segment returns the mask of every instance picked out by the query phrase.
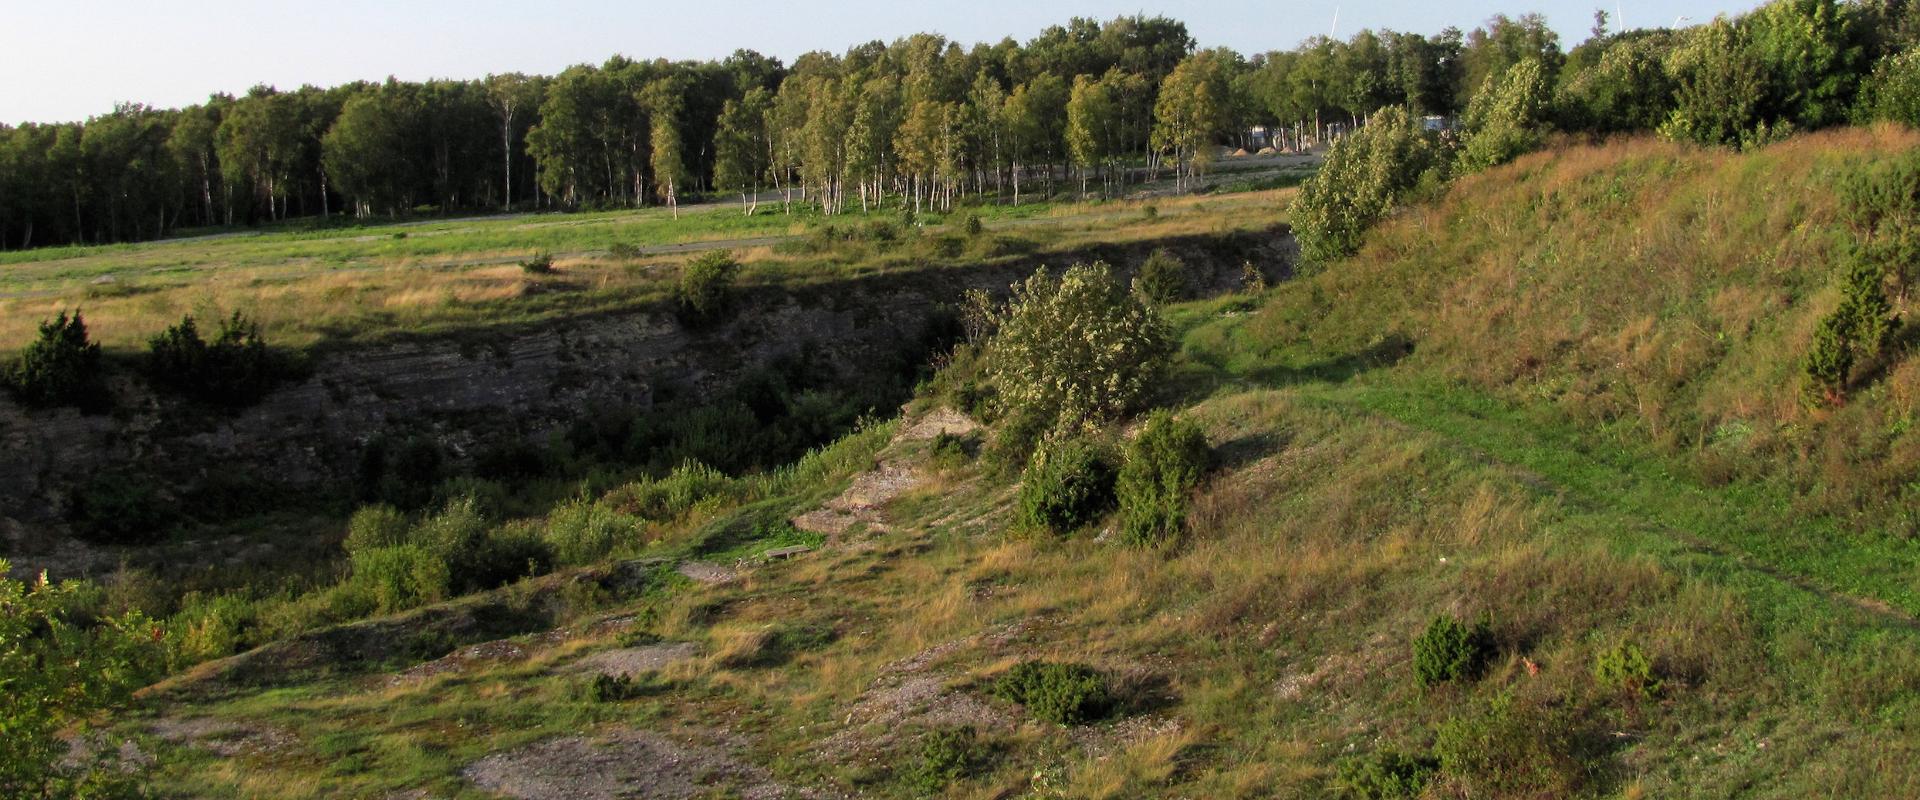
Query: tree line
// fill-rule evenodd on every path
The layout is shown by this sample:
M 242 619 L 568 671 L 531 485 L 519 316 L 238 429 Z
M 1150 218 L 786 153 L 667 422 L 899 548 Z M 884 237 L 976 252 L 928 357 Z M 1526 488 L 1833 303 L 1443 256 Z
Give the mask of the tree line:
M 1867 103 L 1885 116 L 1920 100 L 1885 87 L 1920 71 L 1920 59 L 1902 56 L 1919 32 L 1913 0 L 1781 0 L 1748 16 L 1680 30 L 1608 31 L 1601 13 L 1590 38 L 1567 52 L 1541 16 L 1496 17 L 1468 33 L 1451 27 L 1434 35 L 1366 30 L 1344 40 L 1315 36 L 1291 50 L 1245 56 L 1226 48 L 1200 50 L 1182 22 L 1164 17 L 1078 18 L 1032 38 L 965 47 L 932 33 L 803 55 L 790 65 L 745 49 L 717 62 L 641 61 L 620 57 L 547 76 L 495 75 L 479 80 L 389 81 L 283 91 L 264 86 L 176 111 L 129 103 L 82 123 L 0 126 L 0 249 L 150 239 L 185 229 L 306 218 L 356 218 L 495 209 L 565 209 L 676 205 L 687 196 L 737 195 L 750 212 L 763 194 L 831 213 L 889 203 L 948 209 L 963 195 L 985 193 L 1014 201 L 1068 189 L 1107 192 L 1169 168 L 1182 183 L 1202 172 L 1221 146 L 1255 148 L 1252 129 L 1265 126 L 1275 147 L 1310 146 L 1390 105 L 1451 119 L 1525 63 L 1537 73 L 1534 103 L 1562 129 L 1598 133 L 1659 128 L 1695 140 L 1725 143 L 1846 121 Z

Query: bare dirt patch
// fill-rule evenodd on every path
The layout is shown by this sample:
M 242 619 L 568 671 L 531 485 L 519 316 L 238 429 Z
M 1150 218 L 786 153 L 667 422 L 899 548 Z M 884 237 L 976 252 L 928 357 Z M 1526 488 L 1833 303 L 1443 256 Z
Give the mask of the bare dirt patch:
M 713 563 L 697 561 L 685 561 L 677 565 L 676 570 L 680 575 L 699 583 L 713 585 L 733 582 L 739 578 L 739 573 L 733 569 Z
M 664 642 L 643 646 L 617 649 L 590 654 L 573 663 L 568 670 L 572 672 L 598 673 L 616 677 L 624 676 L 632 677 L 651 672 L 657 672 L 677 663 L 694 659 L 699 653 L 699 647 L 691 642 Z
M 698 797 L 723 796 L 760 800 L 789 797 L 794 793 L 774 781 L 765 770 L 739 760 L 723 746 L 636 730 L 616 730 L 593 737 L 576 736 L 553 739 L 483 758 L 464 769 L 462 775 L 482 789 L 522 800 L 613 800 L 632 797 L 647 800 L 685 800 Z
M 883 451 L 878 466 L 856 477 L 846 491 L 816 510 L 790 520 L 796 528 L 837 538 L 859 525 L 876 534 L 890 530 L 882 509 L 885 504 L 923 484 L 927 477 L 917 465 L 896 456 L 901 443 L 932 440 L 943 433 L 959 435 L 977 430 L 980 425 L 959 412 L 943 408 L 929 412 L 898 433 Z
M 289 731 L 254 724 L 203 717 L 191 718 L 168 718 L 154 721 L 148 727 L 156 736 L 170 743 L 204 749 L 223 757 L 230 758 L 247 755 L 270 755 L 284 750 L 297 743 L 298 738 Z

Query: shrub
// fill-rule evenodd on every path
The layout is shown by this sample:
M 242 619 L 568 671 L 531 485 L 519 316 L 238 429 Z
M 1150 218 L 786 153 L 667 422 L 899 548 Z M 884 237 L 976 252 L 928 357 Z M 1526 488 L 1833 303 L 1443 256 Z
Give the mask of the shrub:
M 987 360 L 1004 410 L 1039 415 L 1054 432 L 1069 433 L 1093 429 L 1104 420 L 1132 408 L 1163 369 L 1173 348 L 1166 327 L 1157 314 L 1114 280 L 1106 263 L 1078 264 L 1056 278 L 1043 268 L 1023 283 L 1014 285 L 1011 302 L 989 347 Z
M 1335 791 L 1343 796 L 1357 800 L 1394 800 L 1418 798 L 1440 767 L 1438 760 L 1429 756 L 1417 756 L 1389 751 L 1344 761 L 1339 765 L 1334 784 Z
M 1674 109 L 1659 130 L 1666 138 L 1720 146 L 1739 146 L 1765 124 L 1761 106 L 1766 83 L 1763 66 L 1752 54 L 1747 35 L 1733 22 L 1717 19 L 1688 33 L 1686 41 L 1671 55 L 1669 68 L 1675 77 Z
M 1617 690 L 1634 697 L 1649 697 L 1657 695 L 1662 687 L 1662 682 L 1656 675 L 1652 660 L 1638 645 L 1630 641 L 1623 641 L 1597 655 L 1593 669 L 1594 679 L 1604 688 Z
M 268 346 L 256 323 L 238 312 L 223 320 L 213 343 L 203 341 L 193 316 L 189 315 L 150 340 L 146 368 L 149 381 L 156 386 L 213 405 L 237 409 L 255 403 L 296 372 L 292 360 Z
M 602 558 L 621 545 L 636 542 L 644 521 L 636 517 L 585 499 L 577 499 L 557 507 L 549 514 L 545 539 L 552 548 L 557 562 L 569 564 L 587 564 Z
M 1433 136 L 1423 131 L 1404 107 L 1392 106 L 1377 111 L 1367 125 L 1336 143 L 1318 172 L 1304 183 L 1291 209 L 1292 226 L 1300 245 L 1302 258 L 1312 264 L 1325 264 L 1354 253 L 1368 229 L 1411 194 L 1431 173 L 1444 171 L 1440 147 Z
M 1082 439 L 1067 439 L 1045 445 L 1035 452 L 1021 479 L 1018 496 L 1019 521 L 1028 529 L 1064 535 L 1093 523 L 1113 505 L 1114 471 L 1098 447 Z
M 40 323 L 38 338 L 27 346 L 5 375 L 6 382 L 20 403 L 36 407 L 73 406 L 90 413 L 104 410 L 111 403 L 102 371 L 100 345 L 91 341 L 82 315 L 77 309 L 70 317 L 62 311 L 55 319 Z
M 734 481 L 723 473 L 698 462 L 688 461 L 675 468 L 665 477 L 640 481 L 617 489 L 608 495 L 606 502 L 625 513 L 656 522 L 670 522 L 678 519 L 711 498 L 729 497 L 735 489 Z
M 108 796 L 84 793 L 115 781 L 119 765 L 75 763 L 67 735 L 85 735 L 93 725 L 108 717 L 100 712 L 126 704 L 134 690 L 156 676 L 164 658 L 157 625 L 140 613 L 131 613 L 84 628 L 73 625 L 66 612 L 90 585 L 74 581 L 28 583 L 7 578 L 12 566 L 0 558 L 0 684 L 7 688 L 0 692 L 0 796 L 26 798 Z
M 980 217 L 974 213 L 969 213 L 964 217 L 963 228 L 966 235 L 970 237 L 978 236 L 984 232 L 984 226 Z
M 1244 261 L 1240 281 L 1242 291 L 1255 294 L 1261 293 L 1267 290 L 1268 282 L 1263 271 L 1250 260 Z
M 377 504 L 359 508 L 349 518 L 347 535 L 343 543 L 344 549 L 350 554 L 376 548 L 396 546 L 404 543 L 407 539 L 411 525 L 406 515 L 390 505 Z
M 1017 665 L 994 681 L 992 692 L 995 696 L 1022 706 L 1036 718 L 1062 725 L 1075 725 L 1103 718 L 1114 710 L 1114 701 L 1109 692 L 1105 675 L 1083 664 L 1028 661 Z
M 1920 50 L 1909 49 L 1882 59 L 1876 65 L 1871 75 L 1861 86 L 1855 112 L 1855 119 L 1861 123 L 1882 120 L 1898 122 L 1909 127 L 1920 127 Z
M 1434 748 L 1442 772 L 1463 788 L 1465 797 L 1575 797 L 1586 782 L 1586 769 L 1579 757 L 1583 728 L 1579 717 L 1558 704 L 1536 700 L 1519 700 L 1504 694 L 1478 712 L 1447 721 L 1438 731 Z
M 615 242 L 608 247 L 609 255 L 616 259 L 625 260 L 631 260 L 639 258 L 642 254 L 641 248 L 631 243 L 625 242 Z
M 1546 123 L 1550 99 L 1549 88 L 1542 65 L 1538 59 L 1527 59 L 1511 66 L 1499 77 L 1490 76 L 1472 99 L 1463 120 L 1463 142 L 1458 157 L 1459 168 L 1466 172 L 1478 171 L 1506 163 L 1538 146 L 1549 128 Z
M 527 526 L 493 526 L 472 497 L 451 500 L 441 511 L 426 518 L 409 533 L 408 543 L 419 545 L 446 563 L 450 588 L 459 593 L 490 589 L 529 575 L 544 572 L 552 566 L 552 552 L 537 530 Z
M 1415 675 L 1417 683 L 1424 687 L 1455 680 L 1471 680 L 1479 676 L 1495 651 L 1491 628 L 1482 620 L 1471 627 L 1456 619 L 1445 615 L 1435 617 L 1427 628 L 1413 643 Z
M 544 275 L 554 273 L 553 257 L 546 253 L 540 253 L 525 261 L 521 262 L 520 266 L 524 273 L 531 275 Z
M 1885 269 L 1878 261 L 1856 252 L 1850 259 L 1844 279 L 1842 300 L 1838 307 L 1820 322 L 1803 370 L 1809 380 L 1807 391 L 1809 401 L 1816 405 L 1838 401 L 1843 396 L 1853 368 L 1857 363 L 1878 356 L 1894 331 L 1896 321 L 1884 287 Z
M 683 267 L 675 291 L 675 299 L 685 317 L 693 321 L 710 321 L 716 318 L 729 302 L 733 284 L 740 266 L 731 251 L 715 250 L 702 254 Z
M 932 729 L 921 740 L 917 757 L 902 775 L 902 782 L 918 795 L 928 797 L 942 795 L 951 784 L 972 777 L 988 760 L 989 752 L 971 726 Z
M 1158 249 L 1153 252 L 1140 268 L 1132 284 L 1133 290 L 1152 303 L 1163 305 L 1185 299 L 1191 291 L 1190 281 L 1187 268 L 1181 260 L 1164 249 Z
M 372 597 L 377 613 L 392 613 L 439 601 L 448 597 L 453 580 L 448 564 L 442 556 L 423 546 L 412 544 L 366 548 L 351 553 L 352 583 Z
M 663 679 L 655 672 L 648 672 L 637 675 L 600 673 L 583 683 L 581 693 L 589 702 L 602 703 L 621 702 L 667 691 L 672 687 L 671 682 Z
M 1195 423 L 1174 419 L 1170 413 L 1160 412 L 1153 415 L 1139 435 L 1128 446 L 1115 486 L 1121 517 L 1121 531 L 1125 540 L 1135 544 L 1153 544 L 1178 535 L 1184 526 L 1191 493 L 1206 470 L 1209 454 L 1204 435 Z
M 114 545 L 149 545 L 163 540 L 180 517 L 176 504 L 161 494 L 150 476 L 116 472 L 96 474 L 73 493 L 68 518 L 80 538 L 94 543 Z
M 978 441 L 974 437 L 942 431 L 932 441 L 929 448 L 929 460 L 939 470 L 954 470 L 964 467 L 972 461 L 978 448 Z

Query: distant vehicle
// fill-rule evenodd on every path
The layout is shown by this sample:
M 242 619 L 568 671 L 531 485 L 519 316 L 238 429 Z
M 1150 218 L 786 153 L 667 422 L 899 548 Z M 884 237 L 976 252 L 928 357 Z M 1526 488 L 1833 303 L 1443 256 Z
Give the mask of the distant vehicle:
M 1422 118 L 1423 131 L 1439 133 L 1449 131 L 1452 127 L 1452 120 L 1447 117 L 1438 115 L 1429 115 Z

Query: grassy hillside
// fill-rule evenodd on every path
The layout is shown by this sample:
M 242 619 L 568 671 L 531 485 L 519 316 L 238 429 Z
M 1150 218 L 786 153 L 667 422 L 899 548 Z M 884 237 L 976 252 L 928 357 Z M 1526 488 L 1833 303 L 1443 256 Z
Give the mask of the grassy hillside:
M 1919 794 L 1920 570 L 1900 527 L 1915 371 L 1903 343 L 1835 409 L 1809 410 L 1798 380 L 1813 325 L 1834 302 L 1840 234 L 1832 188 L 1841 176 L 1920 145 L 1920 136 L 1880 130 L 1818 134 L 1744 156 L 1641 141 L 1549 151 L 1455 184 L 1444 198 L 1389 220 L 1357 257 L 1268 290 L 1189 301 L 1165 309 L 1182 347 L 1157 400 L 1200 425 L 1215 454 L 1179 544 L 1145 550 L 1094 537 L 1014 536 L 1015 478 L 974 451 L 989 437 L 928 391 L 900 422 L 867 428 L 787 478 L 694 503 L 616 538 L 615 555 L 646 560 L 658 578 L 619 590 L 600 578 L 515 585 L 481 602 L 303 638 L 198 670 L 155 689 L 114 730 L 155 761 L 151 779 L 164 793 L 226 797 L 497 797 L 583 796 L 1166 797 L 1895 797 Z M 994 691 L 1000 678 L 1031 659 L 1083 663 L 1106 677 L 1110 712 L 1087 725 L 1059 726 Z M 1441 616 L 1485 623 L 1492 654 L 1479 676 L 1420 686 L 1411 641 Z M 648 490 L 624 488 L 521 526 L 554 529 L 589 506 L 630 514 Z M 503 631 L 502 617 L 535 634 L 467 647 Z M 816 548 L 784 560 L 763 556 L 796 541 Z M 1398 795 L 1388 777 L 1427 779 Z

